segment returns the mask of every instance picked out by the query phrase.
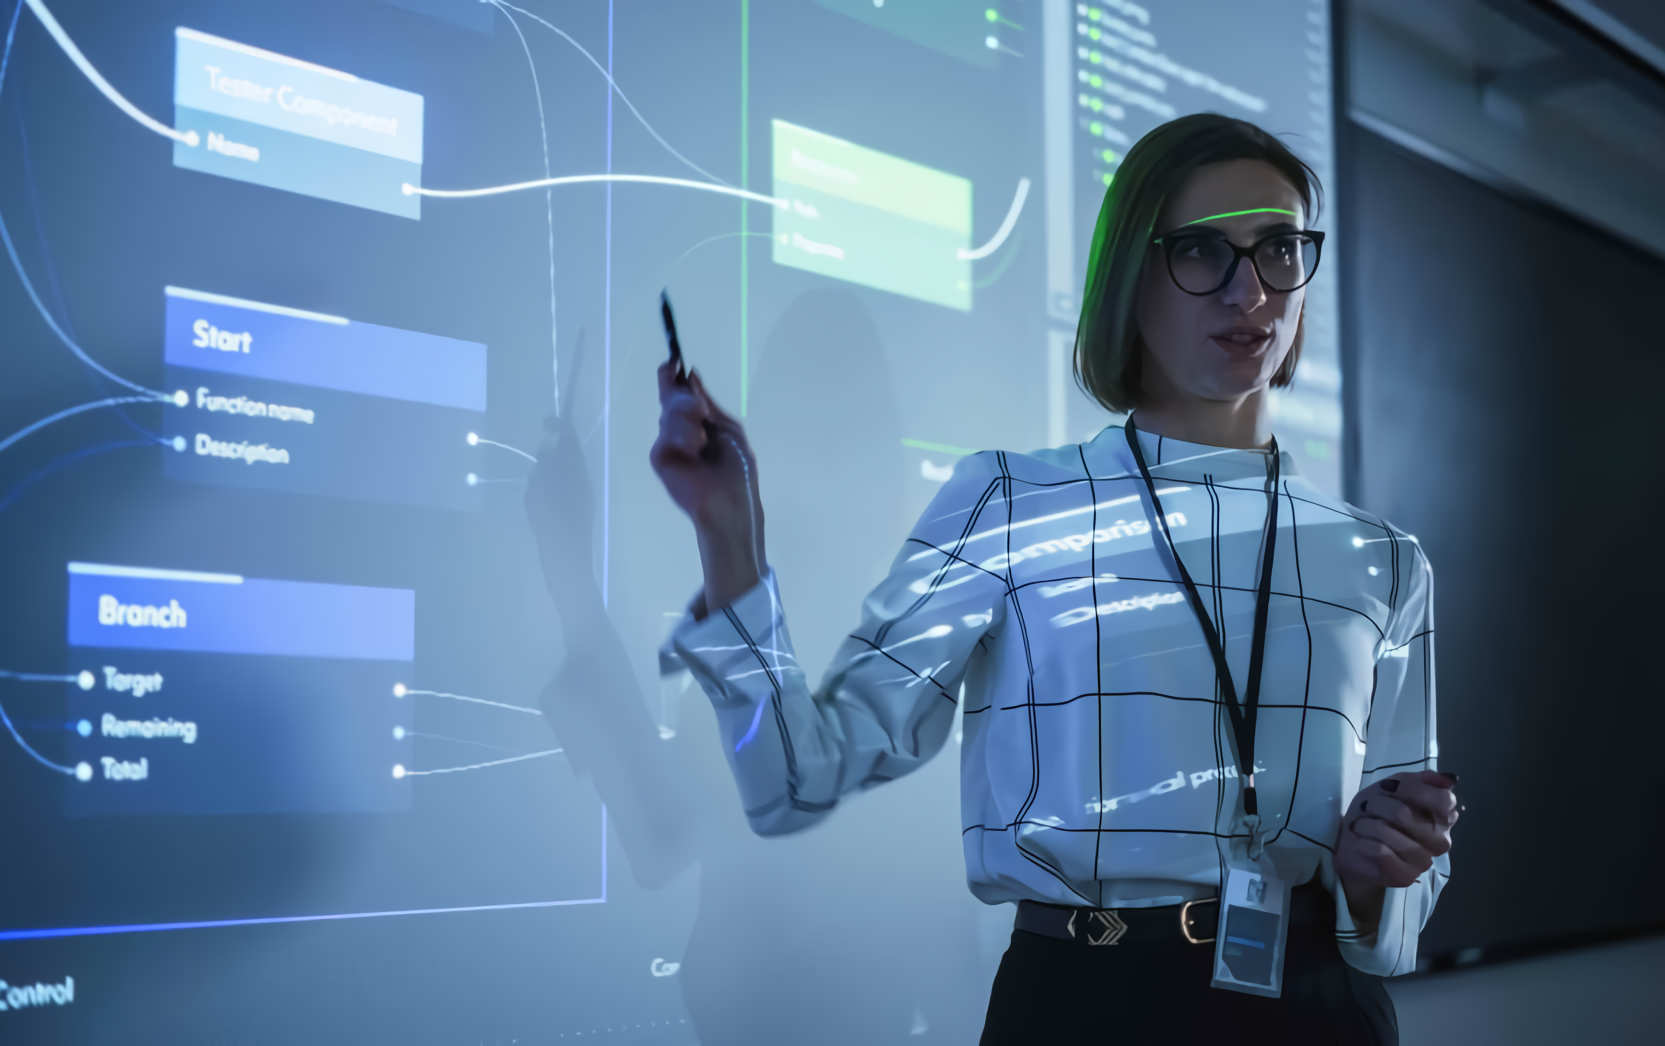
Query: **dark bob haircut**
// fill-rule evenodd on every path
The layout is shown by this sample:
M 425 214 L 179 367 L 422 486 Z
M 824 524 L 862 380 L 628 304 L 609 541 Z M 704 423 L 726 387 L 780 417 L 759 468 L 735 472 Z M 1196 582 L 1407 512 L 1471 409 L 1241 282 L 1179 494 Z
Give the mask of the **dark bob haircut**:
M 1176 119 L 1151 130 L 1132 147 L 1115 174 L 1100 210 L 1093 238 L 1074 353 L 1074 375 L 1084 391 L 1111 412 L 1124 413 L 1138 406 L 1143 349 L 1137 318 L 1136 296 L 1145 265 L 1154 255 L 1155 222 L 1168 199 L 1200 166 L 1234 160 L 1262 160 L 1275 168 L 1297 189 L 1309 227 L 1323 192 L 1315 172 L 1277 139 L 1252 123 L 1216 114 L 1195 114 Z M 1271 384 L 1284 387 L 1292 383 L 1303 339 L 1304 326 Z

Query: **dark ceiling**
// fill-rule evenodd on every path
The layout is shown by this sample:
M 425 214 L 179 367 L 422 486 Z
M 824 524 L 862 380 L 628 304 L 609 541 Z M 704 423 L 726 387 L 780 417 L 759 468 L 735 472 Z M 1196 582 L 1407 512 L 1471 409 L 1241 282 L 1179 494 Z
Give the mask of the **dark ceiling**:
M 1609 15 L 1645 39 L 1661 51 L 1665 51 L 1665 4 L 1657 0 L 1600 0 L 1590 5 Z

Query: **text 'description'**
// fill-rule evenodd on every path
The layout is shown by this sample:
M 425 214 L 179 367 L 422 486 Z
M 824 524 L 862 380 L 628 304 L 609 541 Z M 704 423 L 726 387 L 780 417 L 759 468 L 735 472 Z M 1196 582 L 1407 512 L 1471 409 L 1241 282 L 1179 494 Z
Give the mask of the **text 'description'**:
M 199 133 L 203 145 L 175 142 L 174 161 L 177 166 L 412 218 L 420 218 L 420 197 L 402 193 L 402 184 L 420 185 L 423 142 L 423 96 L 379 84 L 315 64 L 182 27 L 176 29 L 175 127 Z

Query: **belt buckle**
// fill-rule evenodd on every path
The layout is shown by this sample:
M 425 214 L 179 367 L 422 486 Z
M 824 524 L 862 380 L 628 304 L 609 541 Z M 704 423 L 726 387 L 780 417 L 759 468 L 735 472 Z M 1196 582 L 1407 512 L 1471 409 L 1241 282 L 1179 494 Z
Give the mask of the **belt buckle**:
M 1086 944 L 1093 946 L 1117 945 L 1129 928 L 1115 910 L 1103 909 L 1093 909 L 1088 916 L 1085 931 Z M 1075 920 L 1082 910 L 1077 908 L 1072 914 L 1067 927 L 1072 937 L 1076 936 Z
M 1186 940 L 1192 944 L 1201 944 L 1214 943 L 1215 937 L 1204 938 L 1194 937 L 1191 931 L 1189 914 L 1192 906 L 1202 904 L 1218 904 L 1219 898 L 1215 897 L 1188 901 L 1181 906 L 1179 917 L 1181 931 Z

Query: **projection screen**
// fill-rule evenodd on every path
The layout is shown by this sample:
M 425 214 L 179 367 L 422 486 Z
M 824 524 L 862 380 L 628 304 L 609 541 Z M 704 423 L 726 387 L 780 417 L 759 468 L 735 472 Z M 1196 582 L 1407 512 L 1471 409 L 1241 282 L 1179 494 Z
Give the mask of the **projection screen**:
M 693 534 L 648 469 L 667 290 L 687 358 L 757 444 L 770 546 L 805 666 L 818 674 L 924 506 L 966 453 L 1077 443 L 1113 420 L 1076 389 L 1069 362 L 1093 219 L 1125 152 L 1172 116 L 1217 110 L 1278 133 L 1327 183 L 1333 170 L 1329 13 L 1324 0 L 710 0 L 298 0 L 275 6 L 204 0 L 7 2 L 0 90 L 0 210 L 8 259 L 0 281 L 0 552 L 7 592 L 0 643 L 0 790 L 7 808 L 0 890 L 0 1037 L 7 1041 L 794 1042 L 972 1041 L 1012 917 L 965 892 L 955 743 L 920 774 L 854 798 L 813 832 L 765 841 L 747 831 L 705 698 L 684 672 L 661 676 L 657 648 L 701 582 Z M 1277 435 L 1317 483 L 1339 494 L 1341 433 L 1334 230 L 1307 302 L 1300 376 L 1275 402 Z M 548 455 L 560 477 L 535 533 L 524 507 L 533 460 Z M 619 671 L 568 672 L 578 645 Z

